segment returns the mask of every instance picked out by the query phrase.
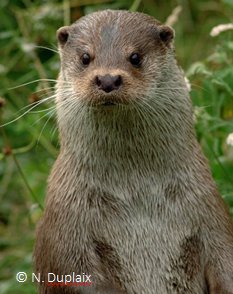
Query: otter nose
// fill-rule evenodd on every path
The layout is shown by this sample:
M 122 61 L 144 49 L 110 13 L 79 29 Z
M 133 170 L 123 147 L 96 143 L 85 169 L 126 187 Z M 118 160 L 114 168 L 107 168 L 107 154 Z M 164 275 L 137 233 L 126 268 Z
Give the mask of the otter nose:
M 122 83 L 122 77 L 119 75 L 114 75 L 114 76 L 107 74 L 108 75 L 100 76 L 96 76 L 95 80 L 96 84 L 100 90 L 102 90 L 108 93 L 119 88 Z

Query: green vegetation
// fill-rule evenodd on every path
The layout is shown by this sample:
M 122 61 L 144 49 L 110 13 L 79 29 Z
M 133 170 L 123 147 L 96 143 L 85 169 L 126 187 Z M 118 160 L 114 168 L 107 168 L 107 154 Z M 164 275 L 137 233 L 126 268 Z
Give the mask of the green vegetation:
M 186 0 L 171 0 L 167 1 L 145 0 L 140 1 L 120 0 L 115 1 L 103 0 L 58 1 L 20 0 L 0 0 L 0 46 L 1 50 L 0 69 L 0 125 L 6 124 L 0 128 L 0 287 L 0 293 L 7 294 L 36 293 L 35 287 L 30 281 L 32 251 L 34 239 L 35 225 L 41 216 L 45 193 L 47 177 L 58 152 L 59 146 L 55 119 L 53 95 L 55 82 L 59 69 L 59 59 L 57 53 L 55 31 L 61 26 L 72 22 L 83 15 L 99 9 L 109 8 L 118 9 L 130 9 L 146 12 L 164 22 L 178 4 L 183 8 L 173 26 L 176 31 L 176 50 L 178 61 L 185 71 L 191 83 L 192 88 L 191 95 L 195 107 L 197 135 L 211 166 L 212 172 L 222 195 L 233 213 L 233 147 L 225 143 L 228 136 L 233 130 L 233 31 L 229 30 L 221 33 L 215 37 L 210 36 L 211 29 L 217 25 L 233 22 L 233 0 L 216 1 Z M 28 272 L 28 281 L 24 283 L 17 283 L 15 276 L 18 271 Z M 45 102 L 41 103 L 41 99 L 48 97 Z

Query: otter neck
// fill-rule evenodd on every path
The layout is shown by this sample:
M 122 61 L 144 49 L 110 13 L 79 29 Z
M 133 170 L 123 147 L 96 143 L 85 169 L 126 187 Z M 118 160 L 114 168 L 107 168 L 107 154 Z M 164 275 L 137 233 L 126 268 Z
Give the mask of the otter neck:
M 183 123 L 177 122 L 175 120 L 167 125 L 161 122 L 161 118 L 158 119 L 144 116 L 138 111 L 133 108 L 129 109 L 115 109 L 110 113 L 105 110 L 101 111 L 94 111 L 86 110 L 86 115 L 82 115 L 75 128 L 64 128 L 60 127 L 61 137 L 61 153 L 72 157 L 84 166 L 88 166 L 93 170 L 101 169 L 103 172 L 111 168 L 120 169 L 123 174 L 126 166 L 128 171 L 142 170 L 145 173 L 164 173 L 170 169 L 177 168 L 187 162 L 187 158 L 192 158 L 193 141 L 195 138 L 191 122 L 184 119 Z

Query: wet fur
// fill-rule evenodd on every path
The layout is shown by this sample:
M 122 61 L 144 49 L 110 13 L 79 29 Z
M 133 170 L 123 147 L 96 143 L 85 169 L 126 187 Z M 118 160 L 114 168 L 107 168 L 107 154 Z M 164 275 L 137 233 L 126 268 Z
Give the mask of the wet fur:
M 173 31 L 145 14 L 108 10 L 86 16 L 58 34 L 60 42 L 61 70 L 57 85 L 57 113 L 61 144 L 61 149 L 50 176 L 48 186 L 45 213 L 38 227 L 34 256 L 36 270 L 46 279 L 47 271 L 59 274 L 81 273 L 86 272 L 95 278 L 93 287 L 53 288 L 41 282 L 39 294 L 65 293 L 69 294 L 78 293 L 146 293 L 188 293 L 192 294 L 209 293 L 233 293 L 233 226 L 228 212 L 223 201 L 217 191 L 205 159 L 196 140 L 193 124 L 192 106 L 182 74 L 175 61 L 172 41 Z M 97 73 L 121 74 L 124 83 L 121 89 L 110 95 L 105 95 L 93 85 L 93 79 Z M 126 56 L 138 49 L 145 58 L 140 69 L 131 68 Z M 80 64 L 80 54 L 86 50 L 92 54 L 93 60 L 89 67 L 84 69 Z M 113 110 L 100 105 L 106 99 L 119 102 Z M 168 30 L 167 38 L 161 40 L 160 33 Z M 68 40 L 62 41 L 67 32 L 69 36 Z

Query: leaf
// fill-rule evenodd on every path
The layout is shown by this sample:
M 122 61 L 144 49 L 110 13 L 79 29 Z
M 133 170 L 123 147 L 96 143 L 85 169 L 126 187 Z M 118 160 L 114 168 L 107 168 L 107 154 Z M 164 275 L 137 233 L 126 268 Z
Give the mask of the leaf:
M 212 72 L 208 70 L 204 63 L 200 62 L 196 62 L 194 63 L 193 63 L 187 72 L 187 75 L 188 77 L 196 75 L 204 75 L 208 77 L 212 75 Z

